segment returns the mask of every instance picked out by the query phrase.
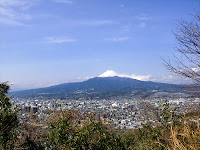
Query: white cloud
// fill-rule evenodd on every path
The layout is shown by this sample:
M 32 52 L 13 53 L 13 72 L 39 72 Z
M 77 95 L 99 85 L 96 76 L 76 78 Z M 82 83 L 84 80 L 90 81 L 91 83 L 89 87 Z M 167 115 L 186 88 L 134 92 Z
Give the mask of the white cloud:
M 83 25 L 95 26 L 104 25 L 112 24 L 116 24 L 118 22 L 111 20 L 85 20 L 81 21 L 76 22 Z
M 48 43 L 58 43 L 56 44 L 63 43 L 76 42 L 77 40 L 72 38 L 64 37 L 47 37 L 43 39 L 45 40 L 44 41 Z
M 2 18 L 0 16 L 0 24 L 4 24 L 14 26 L 26 26 L 26 25 L 20 22 L 10 19 Z
M 14 9 L 0 7 L 0 16 L 5 18 L 6 17 L 10 19 L 21 20 L 22 19 L 27 20 L 31 19 L 31 16 L 27 14 L 22 13 L 18 13 L 15 11 L 14 10 Z
M 130 74 L 132 75 L 124 74 L 116 73 L 115 71 L 111 70 L 107 70 L 107 71 L 100 75 L 99 77 L 113 77 L 115 76 L 122 77 L 135 79 L 143 81 L 148 81 L 159 82 L 163 83 L 180 84 L 185 84 L 190 83 L 190 81 L 184 78 L 179 77 L 181 76 L 167 75 L 154 76 L 150 75 L 140 75 Z
M 100 20 L 102 19 L 97 20 L 95 19 L 78 19 L 80 20 L 72 19 L 68 19 L 70 20 L 64 19 L 64 22 L 68 24 L 70 26 L 93 26 L 91 27 L 96 26 L 100 26 L 109 25 L 118 24 L 119 22 L 114 20 L 104 19 Z
M 0 15 L 4 15 L 10 17 L 14 17 L 15 15 L 15 13 L 10 9 L 5 8 L 1 7 L 0 8 Z
M 54 2 L 63 3 L 72 4 L 72 1 L 70 0 L 53 0 Z
M 18 26 L 23 25 L 24 27 L 24 23 L 21 23 L 22 20 L 27 20 L 31 19 L 31 16 L 25 13 L 24 12 L 25 9 L 29 8 L 32 4 L 33 3 L 29 0 L 0 0 L 0 23 L 3 24 L 12 25 L 16 25 Z
M 171 75 L 161 75 L 159 76 L 153 76 L 155 77 L 151 76 L 153 77 L 149 80 L 151 81 L 164 83 L 179 84 L 188 84 L 192 83 L 192 81 L 187 79 L 188 78 L 181 77 L 183 76 Z
M 152 76 L 150 75 L 139 75 L 131 74 L 133 75 L 121 74 L 114 72 L 116 71 L 111 70 L 107 70 L 107 71 L 100 75 L 99 77 L 114 77 L 115 76 L 122 77 L 135 79 L 145 81 L 149 81 L 150 80 Z
M 147 16 L 138 16 L 136 17 L 138 20 L 145 21 L 152 19 L 151 18 Z
M 23 7 L 23 8 L 31 5 L 32 4 L 30 0 L 1 0 L 0 3 L 1 6 L 10 7 L 16 6 Z
M 146 23 L 147 21 L 152 19 L 152 18 L 145 14 L 140 14 L 142 15 L 135 16 L 135 20 L 136 18 L 139 22 L 140 20 L 139 27 L 142 28 L 146 27 Z
M 129 40 L 129 37 L 125 36 L 127 37 L 117 37 L 109 38 L 105 38 L 105 40 L 116 42 L 124 41 Z
M 17 9 L 19 10 L 23 10 L 27 9 L 33 5 L 33 2 L 30 0 L 0 0 L 0 7 L 3 8 L 11 10 Z
M 80 82 L 91 79 L 92 78 L 94 78 L 94 76 L 87 76 L 85 77 L 78 77 L 76 81 L 76 82 Z

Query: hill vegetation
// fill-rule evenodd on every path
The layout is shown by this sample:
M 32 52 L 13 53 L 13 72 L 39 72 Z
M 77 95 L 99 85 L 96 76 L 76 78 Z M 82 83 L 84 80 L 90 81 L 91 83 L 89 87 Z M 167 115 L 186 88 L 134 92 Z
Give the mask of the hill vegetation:
M 1 111 L 0 120 L 1 131 L 0 140 L 0 149 L 31 149 L 35 150 L 48 149 L 85 149 L 106 150 L 117 149 L 121 150 L 155 149 L 189 149 L 198 150 L 200 146 L 199 112 L 200 111 L 184 115 L 175 115 L 172 110 L 170 110 L 168 104 L 164 104 L 160 111 L 161 125 L 155 127 L 150 122 L 146 124 L 141 128 L 129 130 L 114 129 L 110 126 L 104 124 L 97 118 L 95 113 L 89 113 L 83 117 L 78 111 L 66 111 L 52 112 L 50 118 L 42 126 L 38 124 L 37 119 L 33 119 L 23 123 L 18 123 L 16 108 L 11 107 L 9 100 L 10 98 L 6 95 L 9 88 L 7 84 L 0 84 L 0 96 L 1 105 L 0 109 Z

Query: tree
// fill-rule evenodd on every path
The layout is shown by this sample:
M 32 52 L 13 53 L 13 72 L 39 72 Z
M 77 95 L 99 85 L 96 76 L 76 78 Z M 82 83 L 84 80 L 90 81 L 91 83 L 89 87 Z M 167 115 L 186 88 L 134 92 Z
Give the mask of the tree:
M 0 149 L 12 149 L 15 142 L 16 136 L 15 132 L 18 125 L 17 113 L 17 109 L 12 107 L 12 106 L 10 102 L 10 98 L 11 97 L 7 96 L 10 86 L 6 83 L 1 83 L 0 86 Z
M 125 148 L 120 136 L 107 131 L 107 129 L 101 122 L 93 120 L 94 118 L 87 117 L 83 119 L 80 115 L 71 111 L 67 111 L 69 112 L 62 112 L 57 114 L 53 116 L 53 120 L 54 121 L 50 120 L 49 125 L 49 133 L 47 139 L 47 145 L 49 149 L 84 149 L 90 149 L 101 150 L 105 149 L 114 150 L 124 150 Z M 76 121 L 79 120 L 78 122 Z
M 192 21 L 188 21 L 184 20 L 179 21 L 177 28 L 177 30 L 174 34 L 177 41 L 178 45 L 175 49 L 181 56 L 179 57 L 175 56 L 175 66 L 174 64 L 173 66 L 169 59 L 169 61 L 165 61 L 165 65 L 167 69 L 176 74 L 186 78 L 190 79 L 195 82 L 199 87 L 200 83 L 200 11 L 197 11 L 193 16 L 192 14 L 193 19 Z
M 191 86 L 197 89 L 197 93 L 194 93 L 199 95 L 200 79 L 200 11 L 196 11 L 196 12 L 193 16 L 192 14 L 193 19 L 192 21 L 180 20 L 178 26 L 177 30 L 174 34 L 178 44 L 178 46 L 174 49 L 181 55 L 178 57 L 175 56 L 175 65 L 174 65 L 169 61 L 165 61 L 165 65 L 167 69 L 176 74 L 191 80 L 195 83 L 195 86 Z M 169 145 L 174 149 L 199 149 L 200 145 L 200 141 L 199 139 L 200 135 L 199 124 L 200 108 L 199 106 L 198 108 L 198 112 L 192 112 L 194 113 L 198 113 L 197 121 L 197 125 L 193 122 L 189 122 L 185 123 L 179 122 L 180 126 L 171 127 L 171 133 Z M 169 115 L 165 112 L 165 116 Z M 195 115 L 191 117 L 195 118 Z M 164 119 L 168 119 L 168 117 L 167 118 Z M 199 105 L 200 106 L 200 102 Z

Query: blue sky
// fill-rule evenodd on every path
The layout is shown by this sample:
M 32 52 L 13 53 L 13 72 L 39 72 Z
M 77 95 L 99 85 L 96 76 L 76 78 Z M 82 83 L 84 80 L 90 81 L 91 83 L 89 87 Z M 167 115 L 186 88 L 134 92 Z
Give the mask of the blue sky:
M 194 11 L 200 8 L 200 0 L 150 0 L 152 1 L 144 0 L 0 0 L 0 52 L 1 56 L 0 63 L 0 82 L 8 81 L 13 84 L 12 89 L 27 89 L 31 88 L 44 87 L 61 83 L 79 81 L 98 76 L 107 70 L 113 70 L 118 73 L 135 76 L 138 79 L 142 79 L 161 82 L 167 82 L 171 83 L 180 82 L 179 78 L 173 76 L 164 68 L 162 58 L 168 58 L 177 53 L 173 49 L 176 45 L 172 31 L 174 31 L 178 20 L 183 18 L 189 21 Z

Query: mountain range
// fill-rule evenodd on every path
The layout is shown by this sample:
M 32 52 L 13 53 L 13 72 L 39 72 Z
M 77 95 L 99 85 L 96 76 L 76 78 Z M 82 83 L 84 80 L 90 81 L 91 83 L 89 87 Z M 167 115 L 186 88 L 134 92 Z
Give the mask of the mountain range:
M 122 95 L 126 95 L 131 93 L 144 92 L 180 92 L 184 90 L 176 87 L 180 87 L 178 85 L 172 84 L 161 83 L 148 81 L 142 81 L 126 77 L 110 76 L 112 77 L 96 77 L 83 82 L 67 83 L 57 85 L 44 88 L 42 88 L 13 92 L 14 97 L 40 97 L 57 98 L 86 97 L 103 97 L 106 95 L 113 96 Z

